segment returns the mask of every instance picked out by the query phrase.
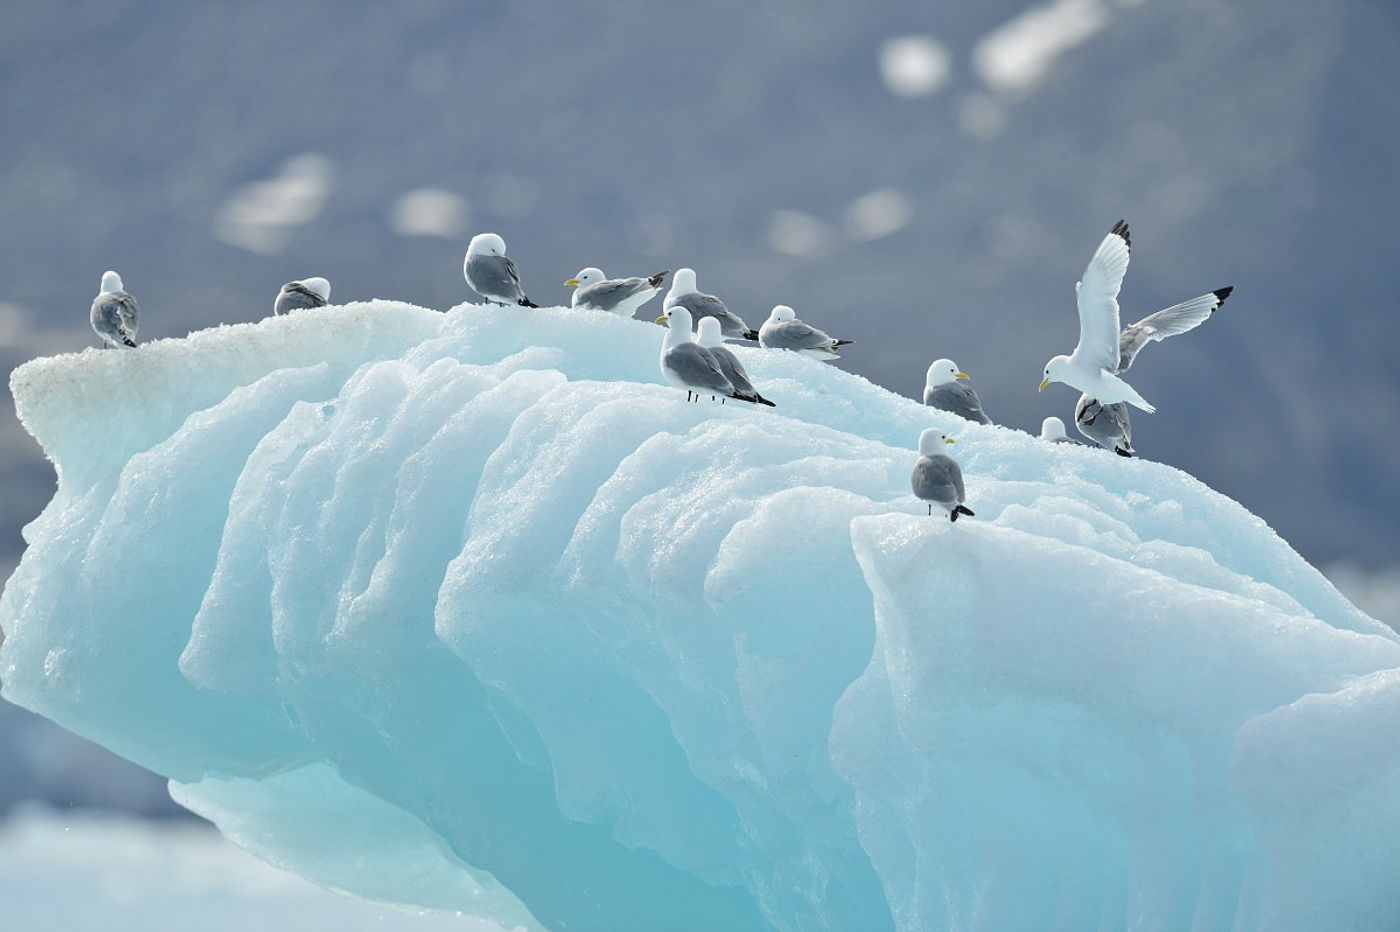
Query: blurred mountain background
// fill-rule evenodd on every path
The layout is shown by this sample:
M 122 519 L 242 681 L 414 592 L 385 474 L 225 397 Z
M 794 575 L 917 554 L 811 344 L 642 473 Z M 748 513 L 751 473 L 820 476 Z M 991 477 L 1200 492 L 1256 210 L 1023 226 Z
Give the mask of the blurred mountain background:
M 265 317 L 282 282 L 318 274 L 331 280 L 333 304 L 382 296 L 442 309 L 476 298 L 461 279 L 461 255 L 474 232 L 500 232 L 535 302 L 568 303 L 563 281 L 590 264 L 618 277 L 686 266 L 754 327 L 780 302 L 832 334 L 857 340 L 838 364 L 900 393 L 918 397 L 928 362 L 948 355 L 969 373 L 994 421 L 1034 432 L 1051 413 L 1070 421 L 1077 393 L 1062 385 L 1035 392 L 1046 359 L 1075 345 L 1074 282 L 1113 221 L 1129 220 L 1135 252 L 1120 299 L 1124 321 L 1230 283 L 1233 297 L 1201 330 L 1145 351 L 1131 381 L 1160 411 L 1133 419 L 1139 455 L 1176 465 L 1247 506 L 1380 618 L 1400 622 L 1400 440 L 1397 436 L 1400 241 L 1390 217 L 1400 200 L 1400 7 L 1376 2 L 1064 0 L 925 4 L 732 0 L 683 6 L 624 0 L 569 5 L 456 2 L 16 3 L 0 10 L 0 364 L 97 345 L 86 315 L 104 269 L 116 269 L 142 305 L 141 341 Z M 169 814 L 162 784 L 12 706 L 0 706 L 0 814 L 23 797 Z M 54 472 L 6 402 L 0 415 L 0 570 L 19 560 L 20 529 L 52 496 Z

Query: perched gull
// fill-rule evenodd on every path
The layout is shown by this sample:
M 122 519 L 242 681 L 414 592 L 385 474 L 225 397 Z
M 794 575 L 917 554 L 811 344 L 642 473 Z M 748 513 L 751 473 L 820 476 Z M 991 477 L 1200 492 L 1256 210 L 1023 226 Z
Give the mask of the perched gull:
M 139 307 L 134 297 L 125 291 L 121 278 L 117 272 L 108 270 L 103 274 L 99 293 L 91 305 L 90 318 L 93 329 L 102 340 L 104 348 L 120 345 L 136 347 L 135 337 L 138 329 Z
M 589 267 L 580 271 L 576 277 L 565 282 L 565 286 L 576 286 L 570 305 L 575 308 L 587 308 L 614 313 L 626 317 L 631 317 L 635 311 L 657 294 L 668 271 L 662 271 L 648 278 L 636 277 L 612 280 L 606 279 L 604 273 L 596 267 Z
M 945 358 L 937 360 L 928 367 L 923 398 L 924 404 L 982 424 L 992 423 L 985 413 L 975 390 L 960 380 L 968 380 L 968 375 L 960 370 L 953 361 Z
M 328 302 L 330 291 L 330 284 L 326 278 L 315 277 L 291 282 L 282 286 L 275 300 L 274 307 L 274 315 L 283 316 L 294 310 L 325 306 Z
M 704 317 L 698 323 L 697 342 L 714 357 L 721 371 L 734 387 L 736 393 L 747 400 L 774 407 L 775 403 L 761 396 L 754 388 L 746 372 L 733 352 L 725 347 L 720 322 L 714 317 Z
M 1059 444 L 1084 445 L 1081 441 L 1076 440 L 1067 436 L 1065 425 L 1059 417 L 1050 416 L 1043 419 L 1040 437 L 1043 441 Z
M 1200 325 L 1220 307 L 1233 291 L 1233 286 L 1227 286 L 1154 313 L 1124 328 L 1119 335 L 1119 356 L 1116 373 L 1127 372 L 1144 345 L 1187 332 Z M 1132 456 L 1131 425 L 1127 405 L 1121 402 L 1105 404 L 1089 393 L 1081 395 L 1075 409 L 1075 423 L 1079 432 L 1102 447 L 1124 456 Z
M 855 342 L 851 340 L 835 339 L 797 319 L 791 307 L 779 305 L 774 307 L 769 317 L 759 330 L 759 342 L 762 347 L 770 349 L 788 349 L 830 361 L 839 358 L 835 348 Z
M 484 233 L 474 236 L 470 242 L 464 261 L 463 271 L 465 279 L 471 288 L 491 303 L 539 307 L 524 294 L 514 262 L 505 256 L 505 243 L 499 235 L 492 233 Z
M 685 308 L 677 306 L 666 310 L 661 317 L 669 326 L 661 345 L 659 363 L 662 376 L 675 387 L 687 389 L 687 401 L 698 400 L 703 395 L 730 397 L 748 401 L 757 400 L 739 394 L 720 368 L 714 356 L 695 341 L 690 314 Z
M 1082 280 L 1076 287 L 1080 334 L 1079 341 L 1071 355 L 1053 357 L 1047 364 L 1038 391 L 1052 382 L 1063 382 L 1106 403 L 1127 402 L 1150 413 L 1156 410 L 1128 384 L 1116 375 L 1119 363 L 1118 339 L 1120 328 L 1117 298 L 1128 265 L 1130 250 L 1130 236 L 1127 224 L 1120 219 L 1101 242 L 1088 264 Z
M 912 471 L 911 480 L 913 492 L 919 499 L 929 502 L 929 516 L 935 503 L 944 508 L 952 521 L 956 521 L 959 515 L 973 516 L 974 512 L 964 506 L 965 496 L 964 485 L 960 467 L 952 458 L 941 452 L 945 445 L 955 443 L 953 439 L 934 428 L 927 428 L 921 432 L 919 440 L 919 457 Z
M 697 291 L 696 276 L 692 269 L 683 268 L 676 271 L 672 278 L 672 285 L 663 302 L 663 308 L 668 309 L 674 306 L 684 307 L 696 322 L 705 317 L 714 317 L 720 321 L 722 332 L 725 338 L 758 340 L 757 332 L 748 327 L 743 320 L 729 310 L 719 298 Z

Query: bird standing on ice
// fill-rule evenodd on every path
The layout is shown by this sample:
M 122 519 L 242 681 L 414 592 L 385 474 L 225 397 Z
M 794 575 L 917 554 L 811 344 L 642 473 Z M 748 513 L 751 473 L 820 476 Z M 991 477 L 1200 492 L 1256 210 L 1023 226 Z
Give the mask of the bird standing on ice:
M 980 399 L 974 389 L 963 381 L 969 378 L 967 374 L 961 371 L 953 361 L 945 358 L 937 360 L 928 367 L 923 400 L 925 405 L 955 414 L 966 419 L 982 424 L 992 424 L 990 418 L 985 414 Z
M 951 520 L 955 522 L 960 515 L 974 516 L 974 512 L 964 506 L 965 496 L 964 485 L 960 467 L 952 458 L 940 451 L 956 441 L 934 428 L 928 428 L 921 432 L 919 440 L 919 457 L 912 471 L 911 482 L 915 496 L 929 503 L 929 516 L 935 503 L 945 509 Z
M 718 298 L 713 295 L 698 292 L 696 284 L 696 274 L 693 269 L 683 268 L 676 271 L 672 278 L 672 285 L 663 302 L 663 309 L 680 306 L 686 309 L 696 323 L 704 317 L 714 317 L 720 321 L 723 336 L 728 339 L 741 339 L 758 340 L 758 333 L 750 328 Z
M 649 277 L 632 277 L 614 280 L 607 279 L 602 271 L 594 266 L 582 270 L 572 279 L 565 282 L 565 286 L 576 286 L 571 301 L 571 307 L 599 310 L 630 318 L 643 305 L 659 292 L 662 282 L 669 271 L 663 271 Z
M 330 292 L 330 284 L 327 279 L 320 277 L 314 277 L 290 282 L 283 285 L 274 301 L 274 315 L 284 316 L 294 310 L 327 306 Z
M 495 233 L 483 233 L 474 236 L 470 242 L 464 261 L 463 272 L 468 285 L 490 303 L 517 305 L 534 308 L 539 306 L 525 296 L 514 262 L 505 256 L 505 245 L 503 239 Z
M 715 317 L 704 317 L 698 323 L 697 342 L 714 357 L 720 369 L 734 387 L 736 393 L 746 400 L 769 406 L 775 406 L 775 403 L 761 396 L 755 389 L 742 365 L 734 353 L 725 346 L 720 323 Z
M 1118 376 L 1120 319 L 1117 299 L 1128 264 L 1130 252 L 1130 234 L 1126 222 L 1120 219 L 1104 238 L 1091 258 L 1081 281 L 1076 287 L 1080 334 L 1078 343 L 1071 354 L 1055 356 L 1047 363 L 1038 390 L 1042 390 L 1051 382 L 1065 383 L 1107 404 L 1126 402 L 1150 413 L 1156 409 Z
M 121 278 L 117 272 L 108 270 L 103 274 L 99 293 L 91 304 L 90 318 L 93 329 L 102 340 L 104 348 L 118 346 L 134 347 L 139 318 L 139 308 L 135 298 L 125 291 Z
M 794 310 L 782 304 L 774 307 L 769 317 L 759 330 L 759 344 L 766 349 L 787 349 L 829 361 L 839 358 L 836 348 L 855 342 L 851 340 L 836 339 L 796 318 Z
M 1056 444 L 1085 445 L 1081 442 L 1067 436 L 1064 422 L 1058 417 L 1050 416 L 1043 419 L 1040 436 L 1041 440 Z
M 737 393 L 733 385 L 722 371 L 713 355 L 695 341 L 690 314 L 685 308 L 677 306 L 667 309 L 656 321 L 669 324 L 661 345 L 659 364 L 662 375 L 673 386 L 687 389 L 687 401 L 698 400 L 703 395 L 730 397 L 747 401 L 757 400 Z

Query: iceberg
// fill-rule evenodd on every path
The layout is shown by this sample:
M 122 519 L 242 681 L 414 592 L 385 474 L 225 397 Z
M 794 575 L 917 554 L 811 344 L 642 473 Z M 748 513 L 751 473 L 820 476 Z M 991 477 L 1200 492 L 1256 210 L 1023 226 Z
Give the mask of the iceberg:
M 774 410 L 685 400 L 658 372 L 659 327 L 598 312 L 461 306 L 446 312 L 376 300 L 217 328 L 119 353 L 92 351 L 29 361 L 10 378 L 19 415 L 57 470 L 55 498 L 25 530 L 27 550 L 0 598 L 3 695 L 169 777 L 172 796 L 263 860 L 376 901 L 465 912 L 507 927 L 566 929 L 1374 929 L 1400 912 L 1400 637 L 1349 603 L 1259 518 L 1175 468 L 964 421 L 797 354 L 734 348 Z M 930 519 L 908 488 L 918 432 L 932 425 L 953 435 L 975 519 Z

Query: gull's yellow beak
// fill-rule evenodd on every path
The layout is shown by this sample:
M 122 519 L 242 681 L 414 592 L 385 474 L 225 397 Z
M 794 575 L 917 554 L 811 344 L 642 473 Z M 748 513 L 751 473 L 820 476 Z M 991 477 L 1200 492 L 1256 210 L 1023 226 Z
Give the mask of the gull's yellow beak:
M 962 372 L 958 372 L 954 374 L 956 379 L 967 379 L 969 378 L 968 374 Z
M 945 444 L 953 444 L 956 442 L 954 438 L 949 437 L 945 437 Z
M 655 318 L 654 322 L 660 324 L 668 323 L 668 318 L 664 314 Z
M 1039 384 L 1038 388 L 1038 392 L 1043 390 L 1049 383 L 1049 379 L 1045 377 Z
M 562 283 L 566 286 L 577 286 L 580 282 L 576 279 L 571 279 Z

